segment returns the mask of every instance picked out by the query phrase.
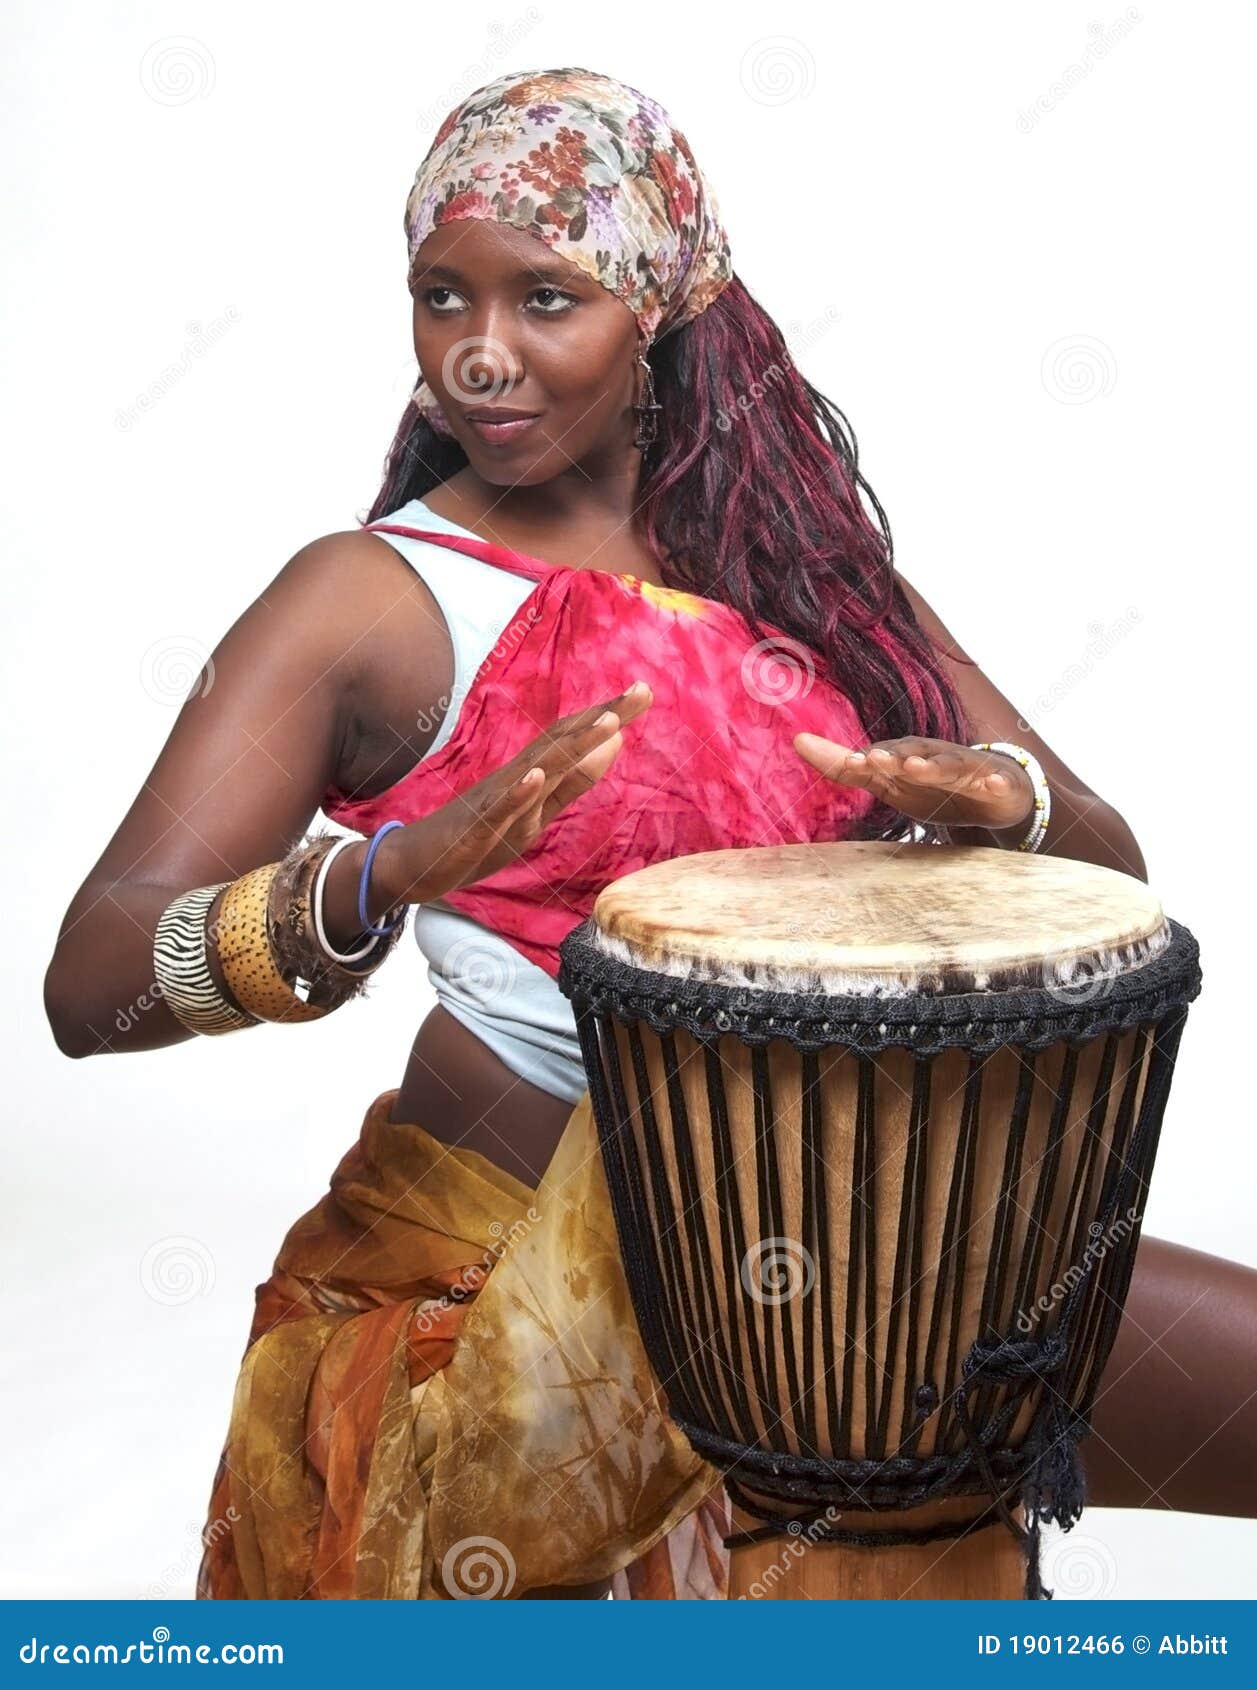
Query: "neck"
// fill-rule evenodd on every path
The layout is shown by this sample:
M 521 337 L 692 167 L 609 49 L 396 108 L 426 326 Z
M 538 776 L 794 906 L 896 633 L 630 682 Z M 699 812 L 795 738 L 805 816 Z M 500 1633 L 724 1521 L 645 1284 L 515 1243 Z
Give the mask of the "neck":
M 638 534 L 635 513 L 639 501 L 640 455 L 633 451 L 634 463 L 595 478 L 572 470 L 539 484 L 504 487 L 484 481 L 469 464 L 425 497 L 433 509 L 495 543 L 572 567 L 627 571 L 653 579 L 657 577 Z
M 494 516 L 541 529 L 604 527 L 609 530 L 630 525 L 640 499 L 641 459 L 637 450 L 631 450 L 631 461 L 591 474 L 587 465 L 575 466 L 543 482 L 502 487 L 483 480 L 469 464 L 445 485 L 490 519 Z

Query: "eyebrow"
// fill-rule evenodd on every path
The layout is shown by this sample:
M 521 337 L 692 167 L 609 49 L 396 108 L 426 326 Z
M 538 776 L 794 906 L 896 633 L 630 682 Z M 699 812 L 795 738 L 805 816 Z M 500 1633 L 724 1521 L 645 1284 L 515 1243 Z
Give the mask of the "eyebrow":
M 510 275 L 509 280 L 543 282 L 558 286 L 567 286 L 579 281 L 583 274 L 577 267 L 543 258 L 534 264 L 521 265 Z M 436 262 L 422 266 L 416 273 L 415 279 L 422 277 L 440 279 L 465 284 L 470 278 L 453 265 Z

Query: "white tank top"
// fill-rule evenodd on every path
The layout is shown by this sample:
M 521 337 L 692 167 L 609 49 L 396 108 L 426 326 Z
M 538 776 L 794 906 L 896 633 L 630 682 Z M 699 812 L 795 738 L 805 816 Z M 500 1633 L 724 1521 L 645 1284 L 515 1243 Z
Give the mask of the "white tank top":
M 586 1087 L 572 1007 L 551 976 L 493 931 L 467 915 L 434 903 L 416 906 L 412 927 L 440 1005 L 486 1043 L 513 1072 L 570 1104 L 578 1101 Z M 472 679 L 536 584 L 532 578 L 498 568 L 457 551 L 401 535 L 382 534 L 428 586 L 444 617 L 453 647 L 453 689 L 440 728 L 424 757 L 435 755 L 451 737 Z M 438 514 L 419 498 L 378 520 L 480 538 Z

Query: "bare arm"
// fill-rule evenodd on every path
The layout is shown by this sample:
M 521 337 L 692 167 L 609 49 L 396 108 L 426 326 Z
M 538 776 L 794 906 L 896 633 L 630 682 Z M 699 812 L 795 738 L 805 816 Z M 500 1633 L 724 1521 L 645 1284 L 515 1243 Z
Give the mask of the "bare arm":
M 1082 781 L 1028 725 L 1016 707 L 1002 694 L 961 647 L 930 606 L 901 575 L 896 575 L 922 627 L 941 648 L 942 661 L 972 720 L 978 742 L 1012 742 L 1031 752 L 1041 763 L 1051 791 L 1051 818 L 1040 852 L 1096 863 L 1147 881 L 1147 869 L 1137 841 L 1123 817 Z M 950 828 L 954 842 L 1014 846 L 1025 834 L 1024 822 L 1001 834 L 984 828 Z
M 340 781 L 361 715 L 377 709 L 382 673 L 393 690 L 410 685 L 410 723 L 448 691 L 452 660 L 445 625 L 427 589 L 391 548 L 375 537 L 351 532 L 323 537 L 297 553 L 230 629 L 212 654 L 209 676 L 185 703 L 154 767 L 66 912 L 45 982 L 45 1007 L 59 1048 L 70 1056 L 161 1047 L 192 1037 L 154 992 L 152 941 L 157 921 L 170 899 L 189 888 L 226 881 L 282 856 L 307 831 L 324 792 Z M 360 851 L 342 851 L 329 878 L 329 924 L 345 939 L 354 929 L 347 892 Z M 427 746 L 417 736 L 404 755 L 416 762 Z

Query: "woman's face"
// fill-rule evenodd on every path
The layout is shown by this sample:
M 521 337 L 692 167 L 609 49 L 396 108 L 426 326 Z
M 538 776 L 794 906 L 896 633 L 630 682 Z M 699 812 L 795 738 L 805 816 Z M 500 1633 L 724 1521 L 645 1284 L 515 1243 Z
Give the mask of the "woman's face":
M 637 321 L 627 305 L 534 237 L 497 222 L 464 219 L 435 228 L 419 248 L 412 285 L 415 353 L 422 373 L 473 468 L 486 481 L 500 486 L 541 483 L 576 465 L 588 475 L 613 472 L 631 458 L 640 372 Z M 490 418 L 524 413 L 533 420 L 493 427 Z

